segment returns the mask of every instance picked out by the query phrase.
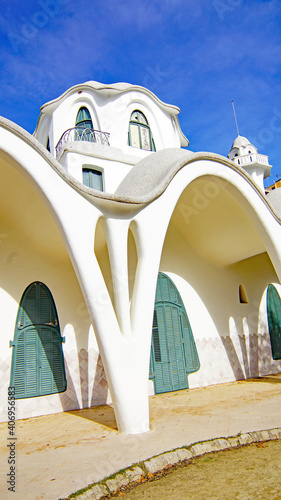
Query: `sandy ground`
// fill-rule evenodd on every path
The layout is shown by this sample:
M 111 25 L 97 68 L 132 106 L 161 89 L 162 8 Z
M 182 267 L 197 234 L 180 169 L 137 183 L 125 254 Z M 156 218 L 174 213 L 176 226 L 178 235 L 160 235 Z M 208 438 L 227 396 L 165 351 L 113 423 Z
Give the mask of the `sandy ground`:
M 66 498 L 71 494 L 138 462 L 167 451 L 201 441 L 221 437 L 233 436 L 240 433 L 266 429 L 281 428 L 281 374 L 262 378 L 158 395 L 150 398 L 150 431 L 136 436 L 125 435 L 117 431 L 113 409 L 109 406 L 105 406 L 21 420 L 16 423 L 17 444 L 16 449 L 16 493 L 12 493 L 7 490 L 8 455 L 7 440 L 8 434 L 7 423 L 0 423 L 0 500 L 54 500 L 60 498 Z
M 127 493 L 119 493 L 118 497 L 122 496 L 126 500 L 168 500 L 172 499 L 183 500 L 281 500 L 281 440 L 264 443 L 254 444 L 237 449 L 208 454 L 200 458 L 192 460 L 188 465 L 172 468 L 165 475 L 160 474 L 150 481 L 134 487 Z

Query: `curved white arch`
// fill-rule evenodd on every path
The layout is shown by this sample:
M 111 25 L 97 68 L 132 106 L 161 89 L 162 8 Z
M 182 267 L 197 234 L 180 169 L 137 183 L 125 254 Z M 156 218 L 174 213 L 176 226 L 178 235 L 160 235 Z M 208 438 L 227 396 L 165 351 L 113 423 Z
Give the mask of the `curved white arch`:
M 105 327 L 101 324 L 109 322 L 115 324 L 116 319 L 109 302 L 102 306 L 108 313 L 104 316 L 99 313 L 99 308 L 93 299 L 106 288 L 94 253 L 94 243 L 95 227 L 101 212 L 85 198 L 79 194 L 80 187 L 69 176 L 65 175 L 62 168 L 34 138 L 17 126 L 9 122 L 0 128 L 0 158 L 21 173 L 33 187 L 48 210 L 58 228 L 71 260 L 86 301 L 96 331 L 102 331 Z
M 138 214 L 135 218 L 142 227 L 142 238 L 146 239 L 145 232 L 156 232 L 153 228 L 154 222 L 157 220 L 157 241 L 155 249 L 158 253 L 161 239 L 161 249 L 164 243 L 165 237 L 170 221 L 180 199 L 185 190 L 192 185 L 192 183 L 201 179 L 210 179 L 211 182 L 218 182 L 220 192 L 226 188 L 236 201 L 243 209 L 249 217 L 260 236 L 278 274 L 281 278 L 281 231 L 280 220 L 274 212 L 261 192 L 253 183 L 247 175 L 235 169 L 229 169 L 225 164 L 208 159 L 199 159 L 181 167 L 173 177 L 163 193 Z M 186 222 L 200 214 L 200 204 L 194 205 L 191 203 L 188 207 Z M 212 202 L 217 193 L 201 193 L 206 200 Z M 143 230 L 146 226 L 147 231 Z M 161 213 L 161 219 L 158 217 Z
M 249 220 L 249 225 L 253 227 L 259 235 L 263 245 L 261 252 L 267 252 L 279 277 L 281 277 L 281 231 L 279 219 L 273 216 L 272 211 L 258 188 L 254 188 L 247 175 L 242 174 L 234 169 L 228 169 L 227 165 L 208 159 L 200 159 L 191 163 L 186 163 L 173 176 L 165 190 L 133 218 L 138 226 L 143 258 L 138 262 L 138 278 L 135 284 L 133 303 L 134 307 L 132 320 L 135 336 L 141 338 L 150 338 L 156 284 L 167 233 L 172 220 L 173 215 L 178 207 L 183 193 L 189 193 L 194 182 L 210 178 L 213 184 L 217 180 L 220 190 L 226 187 L 239 206 L 242 206 Z M 214 190 L 209 192 L 210 204 L 213 202 L 216 192 Z M 199 211 L 201 206 L 196 206 L 195 221 Z M 160 269 L 167 273 L 172 271 L 168 268 Z M 237 289 L 237 303 L 238 299 L 238 280 Z M 187 225 L 184 231 L 189 231 Z M 145 318 L 142 311 L 146 311 Z M 142 308 L 138 307 L 141 302 Z M 146 345 L 150 345 L 149 340 Z

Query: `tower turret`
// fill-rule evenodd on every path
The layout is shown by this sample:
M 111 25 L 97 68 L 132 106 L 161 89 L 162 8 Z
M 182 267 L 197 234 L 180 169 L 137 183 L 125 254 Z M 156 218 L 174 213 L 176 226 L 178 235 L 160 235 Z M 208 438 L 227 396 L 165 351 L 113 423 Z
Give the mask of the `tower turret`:
M 264 179 L 270 176 L 271 166 L 268 162 L 268 156 L 259 154 L 257 148 L 245 137 L 238 135 L 234 142 L 228 155 L 228 158 L 231 160 L 237 165 L 243 168 L 250 175 L 254 182 L 258 185 L 260 189 L 264 192 Z

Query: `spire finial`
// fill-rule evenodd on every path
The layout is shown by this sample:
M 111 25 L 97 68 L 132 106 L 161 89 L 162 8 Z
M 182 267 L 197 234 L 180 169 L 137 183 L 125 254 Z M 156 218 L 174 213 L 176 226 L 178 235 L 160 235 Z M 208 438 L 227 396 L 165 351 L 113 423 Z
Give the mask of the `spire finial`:
M 239 134 L 240 136 L 239 131 L 237 121 L 235 110 L 234 104 L 234 100 L 231 100 L 233 109 L 234 116 L 237 132 L 239 137 Z

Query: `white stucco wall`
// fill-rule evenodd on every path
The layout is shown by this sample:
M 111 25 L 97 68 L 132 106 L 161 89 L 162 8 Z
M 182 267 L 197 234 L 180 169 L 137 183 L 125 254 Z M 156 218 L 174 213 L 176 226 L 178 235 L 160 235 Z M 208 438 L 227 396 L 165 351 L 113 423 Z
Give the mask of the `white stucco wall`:
M 58 159 L 63 166 L 79 181 L 82 176 L 82 169 L 83 163 L 92 164 L 102 170 L 104 179 L 105 191 L 114 192 L 129 170 L 140 160 L 148 156 L 151 152 L 129 146 L 128 141 L 129 122 L 132 112 L 137 109 L 144 113 L 148 121 L 155 145 L 157 151 L 162 149 L 181 146 L 182 138 L 180 136 L 177 116 L 178 110 L 162 103 L 153 95 L 140 87 L 133 87 L 130 91 L 130 85 L 126 92 L 102 92 L 90 87 L 86 84 L 70 91 L 63 98 L 43 107 L 35 133 L 36 137 L 45 147 L 49 136 L 51 153 L 56 158 L 55 147 L 66 130 L 74 127 L 78 111 L 83 106 L 87 107 L 91 116 L 94 130 L 110 133 L 110 146 L 100 146 L 94 143 L 87 144 L 87 141 L 73 142 L 65 145 Z M 85 154 L 89 158 L 85 163 Z
M 130 117 L 132 112 L 137 109 L 144 113 L 147 119 L 155 142 L 156 150 L 172 147 L 181 147 L 181 140 L 175 123 L 177 111 L 163 105 L 149 94 L 145 89 L 135 87 L 122 93 L 104 93 L 89 87 L 85 84 L 76 89 L 71 90 L 63 99 L 59 99 L 54 103 L 44 106 L 35 135 L 42 144 L 46 144 L 46 124 L 45 114 L 50 117 L 49 128 L 52 144 L 56 145 L 62 135 L 66 130 L 75 126 L 76 117 L 80 107 L 84 106 L 88 108 L 92 119 L 94 129 L 110 133 L 110 145 L 119 149 L 128 154 L 133 154 L 142 158 L 147 152 L 128 146 L 128 134 Z
M 100 361 L 90 358 L 91 378 L 86 367 L 87 350 L 97 353 L 95 344 L 89 336 L 92 323 L 110 388 L 119 430 L 129 433 L 140 433 L 149 430 L 148 395 L 148 372 L 155 290 L 158 272 L 162 270 L 171 276 L 182 295 L 198 347 L 201 369 L 190 377 L 190 387 L 232 380 L 254 373 L 247 348 L 258 329 L 251 319 L 267 283 L 278 282 L 281 274 L 281 240 L 280 223 L 271 211 L 261 193 L 243 172 L 232 168 L 224 159 L 217 157 L 209 159 L 180 154 L 180 167 L 169 180 L 161 192 L 156 192 L 162 181 L 161 172 L 163 158 L 152 154 L 154 168 L 144 180 L 143 163 L 137 167 L 136 181 L 129 194 L 137 196 L 139 186 L 143 189 L 146 197 L 144 202 L 93 196 L 71 181 L 40 148 L 17 130 L 13 132 L 3 125 L 0 136 L 1 166 L 6 184 L 2 183 L 1 211 L 6 215 L 8 252 L 6 258 L 17 252 L 13 271 L 6 266 L 7 279 L 1 278 L 5 303 L 15 318 L 16 304 L 27 285 L 34 280 L 44 281 L 53 294 L 62 328 L 70 347 L 65 344 L 67 363 L 73 354 L 74 364 L 69 371 L 72 381 L 79 374 L 74 384 L 75 404 L 87 407 L 95 385 L 92 373 Z M 249 304 L 238 304 L 238 288 L 241 283 L 249 296 Z M 44 413 L 63 404 L 56 394 L 54 404 L 44 396 Z M 32 405 L 19 402 L 22 413 Z M 5 320 L 10 331 L 13 320 L 9 318 Z M 10 293 L 9 286 L 14 286 L 15 279 L 15 293 Z M 257 271 L 262 267 L 263 273 L 256 278 Z M 80 354 L 79 369 L 74 368 Z M 151 185 L 155 194 L 149 198 Z
M 90 150 L 88 154 L 84 154 L 75 152 L 67 151 L 63 154 L 60 160 L 61 165 L 65 168 L 67 172 L 80 182 L 83 183 L 83 168 L 89 168 L 101 172 L 103 180 L 103 191 L 110 193 L 114 193 L 119 185 L 129 172 L 135 165 L 136 158 L 131 157 L 127 157 L 115 148 L 110 148 L 110 155 L 107 154 L 109 148 L 102 146 L 99 147 L 100 153 L 98 155 L 94 144 L 88 145 Z M 81 149 L 85 151 L 84 144 Z M 118 160 L 118 154 L 119 152 L 120 160 Z

